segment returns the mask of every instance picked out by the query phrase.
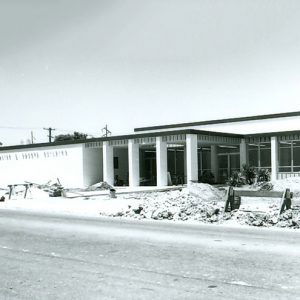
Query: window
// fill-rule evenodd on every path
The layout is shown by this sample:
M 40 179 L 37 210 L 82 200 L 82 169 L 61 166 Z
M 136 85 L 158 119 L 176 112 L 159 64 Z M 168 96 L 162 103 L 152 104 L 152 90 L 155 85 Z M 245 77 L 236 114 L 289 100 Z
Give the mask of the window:
M 279 144 L 279 172 L 300 172 L 300 141 L 281 141 Z
M 264 143 L 251 144 L 250 143 L 248 147 L 249 159 L 249 164 L 251 167 L 262 168 L 271 168 L 271 143 L 269 142 L 262 142 Z
M 271 143 L 260 143 L 260 167 L 263 168 L 270 168 L 271 166 Z
M 253 167 L 259 167 L 259 144 L 249 144 L 248 148 L 249 150 L 249 165 Z

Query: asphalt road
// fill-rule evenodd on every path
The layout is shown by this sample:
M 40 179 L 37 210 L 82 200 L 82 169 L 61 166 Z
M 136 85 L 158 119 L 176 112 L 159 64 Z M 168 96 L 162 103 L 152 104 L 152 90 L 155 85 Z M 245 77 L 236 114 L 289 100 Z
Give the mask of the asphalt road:
M 211 225 L 193 225 L 158 222 L 125 221 L 116 219 L 92 218 L 80 218 L 67 216 L 35 214 L 4 210 L 0 210 L 0 299 L 7 299 L 300 299 L 300 232 L 296 231 L 244 228 L 233 228 Z

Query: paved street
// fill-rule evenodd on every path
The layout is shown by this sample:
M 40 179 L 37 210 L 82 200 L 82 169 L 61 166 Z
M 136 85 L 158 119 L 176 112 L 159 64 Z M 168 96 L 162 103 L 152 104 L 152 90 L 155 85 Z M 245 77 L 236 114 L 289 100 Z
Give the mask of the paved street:
M 300 299 L 300 232 L 295 231 L 249 228 L 233 228 L 210 225 L 193 225 L 156 222 L 139 222 L 114 219 L 94 218 L 80 218 L 68 216 L 34 214 L 0 209 L 0 279 L 0 291 L 1 299 Z

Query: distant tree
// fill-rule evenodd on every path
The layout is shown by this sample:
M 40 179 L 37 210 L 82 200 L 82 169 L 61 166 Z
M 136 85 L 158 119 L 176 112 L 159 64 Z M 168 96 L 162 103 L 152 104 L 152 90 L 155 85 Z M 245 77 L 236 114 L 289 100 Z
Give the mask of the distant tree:
M 76 131 L 72 134 L 63 134 L 55 136 L 54 141 L 55 142 L 60 141 L 77 140 L 86 140 L 88 135 L 83 133 L 77 132 Z

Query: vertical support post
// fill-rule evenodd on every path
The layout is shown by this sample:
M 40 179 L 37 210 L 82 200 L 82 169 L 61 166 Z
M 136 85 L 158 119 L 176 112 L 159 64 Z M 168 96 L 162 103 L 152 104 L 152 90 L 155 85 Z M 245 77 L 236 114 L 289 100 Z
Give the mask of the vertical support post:
M 128 142 L 128 155 L 129 175 L 129 186 L 132 187 L 139 186 L 140 182 L 140 175 L 139 156 L 139 144 L 135 144 L 134 139 L 130 139 Z
M 243 165 L 248 165 L 249 161 L 248 156 L 248 146 L 245 139 L 241 139 L 240 146 L 240 168 L 241 172 L 243 169 Z
M 113 155 L 113 146 L 109 145 L 109 143 L 108 141 L 104 141 L 103 144 L 103 180 L 109 184 L 112 185 L 114 185 L 114 174 Z
M 277 179 L 278 167 L 278 142 L 277 137 L 273 136 L 275 137 L 271 137 L 271 180 L 275 180 Z
M 217 145 L 211 145 L 211 172 L 212 172 L 214 176 L 215 182 L 218 182 L 218 162 L 217 149 Z
M 167 162 L 167 142 L 163 141 L 163 137 L 156 137 L 156 154 L 157 174 L 157 186 L 166 186 L 168 185 Z
M 183 183 L 187 183 L 187 161 L 186 156 L 187 158 L 186 153 L 186 144 L 184 147 L 184 176 Z
M 188 186 L 192 181 L 198 181 L 198 158 L 197 149 L 198 147 L 197 134 L 187 134 L 186 137 L 186 154 L 187 174 L 187 182 Z

